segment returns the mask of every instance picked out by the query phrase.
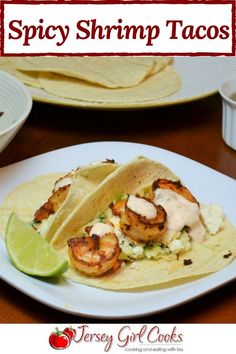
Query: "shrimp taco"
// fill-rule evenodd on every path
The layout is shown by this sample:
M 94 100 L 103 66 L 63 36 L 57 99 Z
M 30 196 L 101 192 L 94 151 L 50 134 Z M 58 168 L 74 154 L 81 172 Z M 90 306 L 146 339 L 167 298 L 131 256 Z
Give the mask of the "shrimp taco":
M 18 186 L 8 194 L 0 208 L 0 229 L 3 235 L 5 230 L 8 218 L 13 211 L 23 220 L 29 223 L 49 242 L 57 230 L 70 214 L 78 205 L 84 197 L 96 188 L 108 175 L 116 170 L 119 166 L 112 159 L 107 161 L 95 163 L 84 167 L 78 168 L 67 173 L 55 173 L 34 178 Z
M 15 211 L 21 218 L 30 223 L 57 250 L 67 257 L 69 262 L 69 269 L 63 276 L 79 283 L 107 289 L 130 289 L 148 287 L 183 279 L 187 280 L 195 276 L 202 276 L 219 270 L 231 262 L 236 256 L 236 230 L 225 217 L 221 208 L 216 205 L 202 205 L 177 176 L 164 165 L 141 156 L 126 164 L 120 166 L 109 160 L 78 169 L 67 174 L 56 174 L 38 177 L 19 186 L 7 196 L 0 210 L 0 224 L 2 231 L 11 212 Z
M 146 287 L 174 281 L 179 279 L 205 275 L 219 270 L 228 264 L 236 257 L 236 230 L 224 216 L 222 209 L 216 205 L 202 205 L 172 171 L 163 165 L 144 157 L 139 157 L 126 164 L 121 166 L 108 176 L 90 193 L 85 196 L 81 202 L 70 214 L 65 221 L 56 231 L 51 239 L 51 243 L 55 249 L 67 256 L 70 265 L 65 277 L 80 283 L 108 289 L 129 289 Z

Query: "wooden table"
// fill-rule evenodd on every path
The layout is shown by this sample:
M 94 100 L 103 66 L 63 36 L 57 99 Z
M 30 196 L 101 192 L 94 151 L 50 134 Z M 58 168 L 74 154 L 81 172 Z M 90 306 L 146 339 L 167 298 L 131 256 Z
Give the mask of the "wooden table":
M 236 153 L 224 144 L 221 135 L 221 101 L 218 95 L 184 105 L 174 106 L 159 109 L 120 111 L 94 111 L 66 108 L 50 105 L 35 103 L 30 116 L 24 126 L 15 138 L 0 156 L 0 167 L 46 152 L 71 145 L 95 141 L 129 141 L 153 145 L 176 152 L 207 165 L 231 177 L 236 178 Z M 235 281 L 207 295 L 189 303 L 163 313 L 127 321 L 142 323 L 156 322 L 161 323 L 236 323 L 236 306 Z M 99 322 L 99 320 L 87 319 L 66 314 L 52 309 L 28 297 L 5 283 L 1 280 L 0 323 L 88 323 Z M 224 188 L 224 186 L 217 186 L 217 188 Z

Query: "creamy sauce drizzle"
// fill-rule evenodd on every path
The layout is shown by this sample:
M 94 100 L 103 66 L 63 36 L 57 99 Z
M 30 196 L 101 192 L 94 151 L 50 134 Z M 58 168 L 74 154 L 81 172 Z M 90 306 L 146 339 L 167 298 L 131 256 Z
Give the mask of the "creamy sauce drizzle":
M 175 192 L 171 190 L 158 188 L 155 192 L 155 197 L 154 202 L 156 205 L 160 205 L 166 210 L 167 214 L 168 230 L 178 232 L 182 230 L 185 226 L 189 226 L 189 234 L 195 242 L 200 243 L 204 242 L 206 232 L 204 227 L 200 219 L 200 212 L 199 207 L 197 203 L 193 203 L 189 201 Z
M 70 185 L 72 182 L 72 178 L 70 177 L 67 177 L 63 178 L 57 181 L 54 188 L 54 192 L 55 192 L 61 188 L 67 185 Z
M 100 237 L 105 235 L 109 233 L 114 233 L 114 228 L 110 225 L 103 223 L 97 223 L 95 224 L 94 224 L 89 233 L 90 236 L 95 235 L 100 236 Z
M 142 198 L 137 197 L 133 195 L 130 195 L 127 204 L 128 208 L 140 215 L 141 215 L 147 219 L 152 219 L 156 217 L 157 216 L 157 212 L 155 207 L 153 204 Z

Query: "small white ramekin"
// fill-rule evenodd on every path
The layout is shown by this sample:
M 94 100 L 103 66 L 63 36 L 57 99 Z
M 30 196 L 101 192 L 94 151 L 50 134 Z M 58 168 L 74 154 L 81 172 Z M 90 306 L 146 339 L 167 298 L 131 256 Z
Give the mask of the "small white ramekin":
M 219 89 L 219 92 L 222 98 L 222 135 L 225 142 L 228 146 L 235 150 L 236 150 L 236 101 L 232 99 L 231 100 L 231 95 L 236 94 L 236 78 L 227 81 L 222 84 Z

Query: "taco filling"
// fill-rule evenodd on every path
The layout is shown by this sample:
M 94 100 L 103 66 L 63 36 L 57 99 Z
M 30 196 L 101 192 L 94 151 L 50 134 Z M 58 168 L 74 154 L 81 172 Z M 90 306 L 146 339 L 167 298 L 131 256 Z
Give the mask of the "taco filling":
M 72 265 L 80 272 L 88 276 L 99 276 L 108 272 L 115 272 L 121 265 L 135 260 L 150 259 L 156 260 L 161 259 L 172 260 L 192 249 L 192 243 L 202 244 L 207 238 L 208 228 L 212 229 L 212 223 L 216 226 L 211 234 L 216 234 L 219 230 L 223 221 L 223 213 L 220 207 L 210 206 L 201 207 L 196 199 L 187 188 L 182 185 L 180 181 L 174 181 L 167 179 L 157 179 L 148 187 L 136 194 L 122 194 L 117 196 L 108 207 L 82 228 L 81 233 L 76 237 L 71 238 L 67 241 L 68 251 Z
M 52 193 L 48 199 L 40 208 L 35 211 L 34 215 L 34 219 L 32 224 L 35 229 L 43 236 L 46 232 L 48 225 L 49 221 L 52 222 L 53 217 L 55 214 L 65 201 L 69 193 L 73 178 L 74 178 L 78 169 L 77 170 L 73 170 L 68 173 L 64 176 L 59 178 L 55 183 L 53 188 Z

